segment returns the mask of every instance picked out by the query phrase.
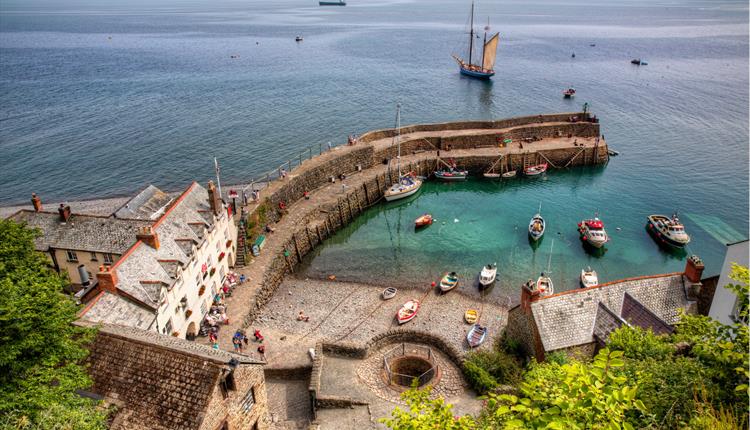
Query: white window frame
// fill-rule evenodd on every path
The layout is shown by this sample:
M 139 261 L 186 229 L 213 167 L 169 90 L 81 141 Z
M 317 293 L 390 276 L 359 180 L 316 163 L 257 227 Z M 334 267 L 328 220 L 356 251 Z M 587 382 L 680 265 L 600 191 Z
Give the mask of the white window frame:
M 104 253 L 103 255 L 103 259 L 105 264 L 112 264 L 114 263 L 114 259 L 112 254 L 110 253 Z
M 66 258 L 68 262 L 79 262 L 79 260 L 76 251 L 70 250 L 66 250 Z

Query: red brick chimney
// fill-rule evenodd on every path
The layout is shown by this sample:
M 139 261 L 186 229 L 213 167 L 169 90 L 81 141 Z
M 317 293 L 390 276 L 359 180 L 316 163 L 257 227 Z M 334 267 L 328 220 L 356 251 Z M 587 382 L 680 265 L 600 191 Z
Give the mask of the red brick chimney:
M 524 311 L 527 315 L 530 311 L 530 305 L 534 302 L 539 299 L 540 295 L 540 291 L 536 288 L 532 289 L 527 282 L 522 286 L 521 297 L 521 306 Z
M 32 196 L 31 201 L 35 212 L 39 212 L 43 210 L 42 203 L 41 199 L 34 193 L 32 193 Z
M 704 269 L 704 264 L 700 258 L 695 255 L 691 255 L 687 260 L 685 270 L 685 275 L 690 282 L 695 283 L 700 283 Z
M 58 207 L 58 211 L 60 216 L 60 222 L 65 223 L 70 219 L 71 215 L 71 210 L 69 205 L 67 206 L 61 203 L 59 209 Z
M 145 226 L 139 228 L 136 238 L 151 247 L 158 250 L 160 245 L 159 239 L 157 234 L 154 230 L 152 226 Z
M 107 265 L 102 265 L 99 269 L 99 273 L 97 273 L 98 287 L 99 291 L 108 291 L 112 293 L 116 293 L 116 285 L 118 280 L 117 275 L 115 271 L 111 266 Z
M 221 198 L 216 187 L 213 182 L 209 180 L 207 189 L 208 195 L 209 205 L 213 213 L 217 216 L 221 215 L 222 207 Z

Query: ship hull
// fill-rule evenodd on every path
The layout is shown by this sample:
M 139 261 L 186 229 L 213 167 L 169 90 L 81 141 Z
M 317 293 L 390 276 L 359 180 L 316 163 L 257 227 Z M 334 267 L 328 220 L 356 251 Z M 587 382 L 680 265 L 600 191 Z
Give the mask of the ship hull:
M 485 80 L 489 79 L 491 77 L 496 73 L 492 72 L 489 72 L 489 73 L 474 71 L 461 67 L 460 68 L 460 72 L 462 75 L 478 79 Z

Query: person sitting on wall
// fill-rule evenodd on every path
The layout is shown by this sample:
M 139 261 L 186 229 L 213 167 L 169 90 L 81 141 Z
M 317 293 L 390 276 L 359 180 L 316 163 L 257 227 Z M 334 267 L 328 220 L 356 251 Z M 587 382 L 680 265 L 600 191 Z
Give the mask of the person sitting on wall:
M 308 191 L 304 191 L 303 194 L 303 196 L 305 200 L 309 200 L 310 198 L 309 193 Z
M 270 226 L 270 224 L 266 224 L 265 229 L 265 230 L 267 233 L 271 233 L 275 232 L 275 229 Z

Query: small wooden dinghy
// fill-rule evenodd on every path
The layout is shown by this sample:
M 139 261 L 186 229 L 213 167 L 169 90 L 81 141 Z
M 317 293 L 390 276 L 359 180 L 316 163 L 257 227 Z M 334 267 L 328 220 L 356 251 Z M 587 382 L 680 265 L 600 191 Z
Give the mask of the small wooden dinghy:
M 388 300 L 394 298 L 398 290 L 394 287 L 387 287 L 382 293 L 382 297 L 384 300 Z
M 430 225 L 432 224 L 433 220 L 432 216 L 429 214 L 424 214 L 419 217 L 415 219 L 415 227 L 421 227 L 425 226 Z
M 508 179 L 516 176 L 517 172 L 516 170 L 512 170 L 502 174 L 502 178 Z
M 524 174 L 527 176 L 537 176 L 547 171 L 548 165 L 547 163 L 543 163 L 537 165 L 526 167 L 524 170 Z
M 458 285 L 459 281 L 458 277 L 456 272 L 451 272 L 445 274 L 442 278 L 439 285 L 440 290 L 444 293 L 449 291 L 453 289 Z
M 399 324 L 403 324 L 408 322 L 415 318 L 417 314 L 420 307 L 420 303 L 417 299 L 413 299 L 403 304 L 396 316 Z
M 545 296 L 554 294 L 554 289 L 552 281 L 550 277 L 546 276 L 544 272 L 542 272 L 536 283 L 536 288 L 540 291 L 541 295 Z
M 470 347 L 473 348 L 477 347 L 483 343 L 486 337 L 487 333 L 487 328 L 482 326 L 478 324 L 474 324 L 467 334 L 467 341 Z
M 438 180 L 447 181 L 459 181 L 466 180 L 469 171 L 463 170 L 450 169 L 452 170 L 445 170 L 435 171 L 434 175 Z
M 496 179 L 501 178 L 501 174 L 499 173 L 484 173 L 483 176 L 488 179 Z
M 581 271 L 580 279 L 582 288 L 587 288 L 598 284 L 598 277 L 597 272 L 593 270 L 589 267 L 585 268 L 587 269 Z
M 465 312 L 465 313 L 464 317 L 466 322 L 470 324 L 475 324 L 478 319 L 478 313 L 475 309 L 470 309 Z

